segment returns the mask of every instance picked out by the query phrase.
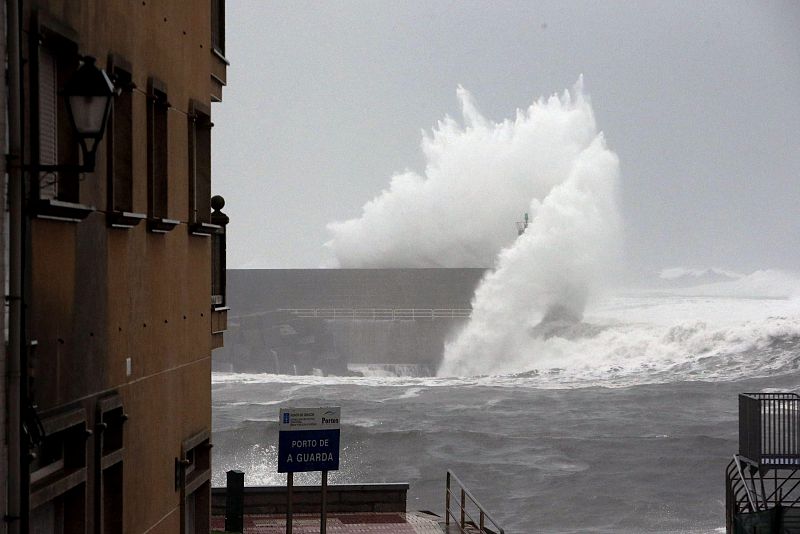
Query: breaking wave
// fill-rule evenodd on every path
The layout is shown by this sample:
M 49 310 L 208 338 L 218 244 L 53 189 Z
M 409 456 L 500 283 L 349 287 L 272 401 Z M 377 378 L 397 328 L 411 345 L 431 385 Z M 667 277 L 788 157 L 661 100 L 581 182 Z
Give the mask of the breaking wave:
M 713 299 L 710 313 L 707 299 L 661 299 L 649 299 L 649 308 L 640 302 L 626 309 L 626 299 L 615 300 L 616 319 L 591 314 L 582 322 L 554 326 L 546 333 L 529 329 L 531 353 L 493 358 L 494 367 L 484 372 L 445 377 L 403 376 L 402 368 L 392 368 L 393 373 L 379 373 L 362 377 L 323 377 L 256 374 L 214 373 L 212 380 L 219 388 L 228 383 L 289 383 L 312 391 L 321 384 L 357 384 L 369 387 L 419 388 L 453 386 L 533 387 L 538 388 L 625 387 L 636 385 L 685 381 L 729 381 L 781 375 L 800 370 L 800 312 L 797 300 L 741 300 Z M 679 315 L 702 304 L 707 315 L 698 319 L 665 321 L 663 317 L 655 318 L 661 306 Z M 767 310 L 779 314 L 747 319 L 744 307 Z M 725 309 L 732 310 L 731 321 L 721 321 L 715 315 L 724 313 Z M 642 318 L 632 322 L 625 314 Z M 417 374 L 418 370 L 409 368 L 409 375 Z M 689 313 L 696 317 L 705 314 Z
M 588 303 L 603 289 L 613 276 L 621 247 L 621 225 L 618 209 L 619 162 L 617 156 L 607 147 L 602 133 L 598 133 L 592 108 L 579 82 L 571 93 L 534 104 L 526 116 L 531 128 L 564 143 L 558 152 L 556 170 L 548 172 L 533 166 L 529 172 L 538 180 L 545 176 L 550 187 L 540 187 L 540 195 L 530 199 L 531 222 L 512 245 L 500 252 L 493 270 L 488 272 L 474 293 L 471 319 L 454 339 L 446 344 L 439 375 L 466 375 L 494 373 L 517 369 L 527 361 L 540 363 L 541 342 L 525 330 L 536 323 L 548 323 L 554 318 L 580 320 Z M 525 148 L 535 153 L 544 148 L 533 144 Z
M 554 384 L 575 385 L 583 384 L 620 386 L 681 381 L 725 381 L 768 376 L 775 374 L 792 372 L 800 369 L 800 322 L 797 318 L 777 317 L 734 326 L 714 327 L 702 321 L 692 321 L 668 327 L 632 324 L 606 326 L 598 334 L 588 337 L 567 338 L 554 336 L 547 339 L 540 338 L 531 344 L 536 346 L 535 367 L 525 371 L 519 371 L 526 363 L 510 360 L 497 369 L 498 374 L 506 373 L 510 377 L 533 379 Z

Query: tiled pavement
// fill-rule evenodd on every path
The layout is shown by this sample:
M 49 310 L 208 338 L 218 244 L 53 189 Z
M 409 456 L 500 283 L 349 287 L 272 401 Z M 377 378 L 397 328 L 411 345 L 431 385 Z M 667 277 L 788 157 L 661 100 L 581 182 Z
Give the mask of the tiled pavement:
M 357 533 L 361 534 L 378 533 L 386 534 L 390 533 L 403 534 L 440 534 L 444 532 L 437 522 L 438 518 L 424 513 L 408 512 L 410 513 L 376 513 L 328 514 L 327 532 L 331 534 L 342 534 Z M 285 516 L 267 515 L 247 515 L 244 520 L 244 534 L 285 534 Z M 320 530 L 320 518 L 318 514 L 296 514 L 293 519 L 293 534 L 318 534 Z M 213 530 L 224 530 L 224 518 L 220 516 L 212 516 L 211 525 Z

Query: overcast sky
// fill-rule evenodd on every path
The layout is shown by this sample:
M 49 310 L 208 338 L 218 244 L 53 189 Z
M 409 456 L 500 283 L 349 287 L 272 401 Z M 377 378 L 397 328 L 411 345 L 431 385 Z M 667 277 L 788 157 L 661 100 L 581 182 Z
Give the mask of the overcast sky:
M 362 206 L 388 186 L 391 175 L 409 168 L 422 173 L 421 129 L 430 130 L 446 113 L 461 120 L 456 90 L 459 83 L 471 92 L 484 115 L 499 122 L 535 100 L 572 86 L 580 74 L 610 148 L 619 155 L 622 174 L 622 215 L 625 225 L 626 264 L 632 273 L 656 271 L 666 267 L 719 267 L 742 271 L 769 268 L 797 269 L 800 264 L 800 2 L 573 2 L 541 0 L 526 2 L 403 1 L 287 2 L 228 1 L 226 55 L 231 62 L 223 103 L 214 105 L 213 191 L 226 197 L 229 224 L 228 263 L 229 268 L 315 268 L 328 261 L 326 223 L 360 216 Z M 507 218 L 511 233 L 520 213 L 497 213 Z M 441 213 L 441 225 L 448 225 L 447 213 Z

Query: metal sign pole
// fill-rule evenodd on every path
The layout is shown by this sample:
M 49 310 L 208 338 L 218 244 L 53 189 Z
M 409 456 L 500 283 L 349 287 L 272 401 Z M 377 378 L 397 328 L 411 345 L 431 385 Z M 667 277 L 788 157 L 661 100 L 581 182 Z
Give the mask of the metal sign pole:
M 286 534 L 292 534 L 292 519 L 293 515 L 292 511 L 293 491 L 293 472 L 287 472 L 287 501 L 286 524 Z
M 278 472 L 287 474 L 286 534 L 292 534 L 293 472 L 321 472 L 321 501 L 320 534 L 326 534 L 327 526 L 327 500 L 328 470 L 339 470 L 340 442 L 340 406 L 310 408 L 280 408 L 279 415 L 278 454 Z
M 326 534 L 327 516 L 327 481 L 328 471 L 323 469 L 322 473 L 321 490 L 321 515 L 320 534 Z

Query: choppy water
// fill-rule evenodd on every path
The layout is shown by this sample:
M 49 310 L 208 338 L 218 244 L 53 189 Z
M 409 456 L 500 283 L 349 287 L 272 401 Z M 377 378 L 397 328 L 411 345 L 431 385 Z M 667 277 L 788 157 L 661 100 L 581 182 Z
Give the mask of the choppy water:
M 796 300 L 717 297 L 680 297 L 672 296 L 614 298 L 589 312 L 581 332 L 550 332 L 541 358 L 535 355 L 508 374 L 493 376 L 425 378 L 368 377 L 352 378 L 227 374 L 213 375 L 214 485 L 224 485 L 224 471 L 234 468 L 245 470 L 247 485 L 282 484 L 286 479 L 277 473 L 277 415 L 279 406 L 341 405 L 342 409 L 342 469 L 330 476 L 332 483 L 369 482 L 410 482 L 409 508 L 443 512 L 445 469 L 452 468 L 509 532 L 716 532 L 724 526 L 724 467 L 737 449 L 737 393 L 770 389 L 800 391 L 800 317 Z M 319 480 L 308 474 L 297 483 Z

